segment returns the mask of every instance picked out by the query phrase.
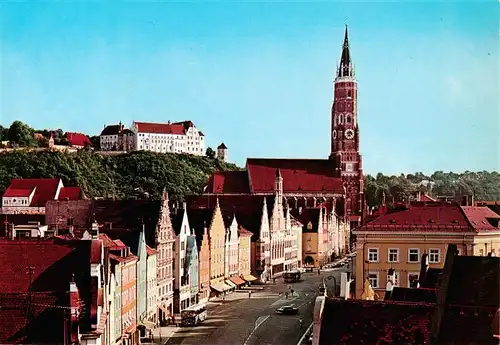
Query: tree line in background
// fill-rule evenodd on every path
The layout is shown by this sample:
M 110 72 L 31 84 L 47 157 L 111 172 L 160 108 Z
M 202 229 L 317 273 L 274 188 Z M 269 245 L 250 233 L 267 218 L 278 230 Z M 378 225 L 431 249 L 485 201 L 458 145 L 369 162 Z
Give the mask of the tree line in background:
M 9 142 L 9 147 L 28 147 L 32 148 L 37 147 L 47 147 L 51 134 L 53 135 L 55 145 L 68 145 L 68 142 L 62 129 L 52 130 L 43 129 L 41 130 L 36 130 L 21 121 L 16 120 L 8 128 L 0 125 L 0 141 L 5 142 Z M 35 138 L 35 133 L 41 134 L 39 138 Z
M 463 196 L 474 196 L 475 200 L 500 200 L 500 175 L 497 171 L 491 172 L 484 171 L 478 172 L 473 172 L 467 171 L 463 173 L 437 171 L 430 175 L 426 175 L 420 172 L 413 174 L 402 174 L 399 176 L 387 176 L 379 173 L 374 177 L 366 174 L 364 183 L 367 205 L 373 207 L 380 205 L 385 195 L 386 203 L 390 204 L 396 201 L 399 202 L 407 200 L 412 196 L 419 192 L 426 193 L 432 197 L 448 197 L 452 199 L 458 199 Z

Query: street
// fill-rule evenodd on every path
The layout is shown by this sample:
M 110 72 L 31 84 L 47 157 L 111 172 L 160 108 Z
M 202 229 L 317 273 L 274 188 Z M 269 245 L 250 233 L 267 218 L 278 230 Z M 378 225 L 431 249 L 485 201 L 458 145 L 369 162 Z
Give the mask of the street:
M 209 309 L 209 316 L 201 325 L 194 327 L 181 327 L 172 335 L 165 345 L 192 345 L 199 344 L 214 345 L 218 344 L 231 345 L 266 345 L 297 344 L 311 323 L 315 298 L 318 294 L 323 278 L 331 275 L 338 276 L 336 280 L 340 282 L 340 269 L 327 269 L 318 276 L 317 271 L 310 273 L 303 273 L 301 281 L 293 284 L 284 284 L 282 279 L 277 279 L 276 284 L 266 285 L 263 291 L 253 292 L 251 298 L 244 292 L 234 292 L 226 297 L 225 301 L 220 301 L 218 305 Z M 291 303 L 300 309 L 298 315 L 276 315 L 275 309 Z M 288 290 L 288 285 L 294 290 L 294 296 L 285 298 L 284 292 Z M 299 319 L 304 320 L 301 328 Z

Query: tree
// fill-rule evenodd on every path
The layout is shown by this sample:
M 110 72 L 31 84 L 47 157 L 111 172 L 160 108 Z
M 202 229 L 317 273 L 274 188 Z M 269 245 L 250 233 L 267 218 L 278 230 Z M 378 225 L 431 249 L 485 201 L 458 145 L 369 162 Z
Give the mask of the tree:
M 8 131 L 9 129 L 0 125 L 0 141 L 7 141 L 8 139 Z
M 16 120 L 11 125 L 8 131 L 8 140 L 17 144 L 21 147 L 32 147 L 37 146 L 36 140 L 35 140 L 33 135 L 34 131 L 32 128 L 20 121 Z
M 210 158 L 215 158 L 215 151 L 210 147 L 208 147 L 206 151 L 206 156 Z
M 93 136 L 89 138 L 91 139 L 90 140 L 92 144 L 92 145 L 94 148 L 94 150 L 99 151 L 100 149 L 100 137 L 98 136 Z

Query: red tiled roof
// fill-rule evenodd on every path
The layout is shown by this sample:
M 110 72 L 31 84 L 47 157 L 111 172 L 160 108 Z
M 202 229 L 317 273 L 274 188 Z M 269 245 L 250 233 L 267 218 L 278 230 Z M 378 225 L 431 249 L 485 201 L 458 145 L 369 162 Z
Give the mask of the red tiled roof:
M 500 216 L 488 207 L 466 206 L 461 206 L 462 210 L 473 228 L 477 231 L 500 231 L 500 227 L 494 227 L 487 219 L 494 220 L 498 223 L 500 219 Z
M 246 165 L 247 169 L 252 193 L 268 193 L 274 191 L 274 185 L 276 178 L 276 170 L 279 169 L 283 180 L 283 189 L 284 193 L 302 192 L 312 192 L 330 194 L 344 194 L 344 188 L 341 179 L 334 176 L 335 168 L 333 160 L 309 159 L 263 159 L 249 158 Z
M 67 132 L 66 131 L 65 136 L 71 146 L 80 146 L 82 147 L 86 145 L 91 145 L 91 142 L 89 138 L 85 134 L 72 132 Z
M 472 230 L 459 205 L 440 203 L 428 205 L 413 204 L 403 208 L 395 209 L 392 212 L 381 215 L 369 223 L 362 226 L 354 231 L 415 231 L 438 232 L 446 231 L 451 232 L 468 232 Z
M 250 189 L 248 179 L 248 171 L 217 171 L 210 176 L 208 184 L 207 193 L 223 194 L 250 194 Z
M 62 187 L 59 193 L 58 200 L 67 200 L 65 199 L 72 200 L 80 200 L 81 198 L 81 188 L 79 187 Z
M 129 255 L 125 257 L 123 257 L 113 254 L 109 254 L 109 258 L 117 261 L 123 263 L 125 263 L 139 259 L 138 258 L 138 257 L 133 255 Z
M 34 207 L 35 206 L 43 207 L 48 200 L 54 200 L 55 198 L 58 187 L 61 180 L 59 179 L 46 179 L 42 178 L 40 179 L 12 179 L 10 185 L 5 192 L 3 196 L 5 197 L 9 197 L 12 190 L 31 190 L 36 188 L 36 190 L 31 203 L 30 206 Z
M 154 123 L 138 122 L 134 122 L 137 127 L 138 132 L 143 133 L 169 134 L 184 135 L 185 133 L 185 127 L 181 124 L 172 124 Z
M 90 259 L 92 264 L 100 264 L 102 261 L 102 253 L 103 241 L 101 240 L 91 240 L 91 254 Z
M 321 326 L 319 344 L 326 345 L 387 344 L 403 344 L 422 345 L 430 343 L 430 336 L 431 320 L 435 307 L 431 304 L 421 304 L 401 302 L 383 301 L 339 300 L 326 299 Z
M 115 239 L 117 240 L 113 240 L 113 241 L 117 247 L 121 247 L 122 248 L 127 246 L 119 239 Z
M 50 308 L 50 305 L 58 305 L 57 295 L 50 293 L 32 293 L 31 297 L 34 320 L 30 322 L 27 315 L 28 297 L 28 293 L 6 293 L 0 292 L 0 344 L 56 343 L 62 343 L 62 327 L 53 327 L 56 325 L 62 325 L 63 319 L 63 315 L 60 309 Z M 25 330 L 29 323 L 29 331 Z
M 10 277 L 7 279 L 0 279 L 0 292 L 27 292 L 29 288 L 29 275 L 26 270 L 29 266 L 34 268 L 32 279 L 34 283 L 39 278 L 43 276 L 45 284 L 52 286 L 58 282 L 57 278 L 59 273 L 54 271 L 54 267 L 68 260 L 70 255 L 75 249 L 66 244 L 57 244 L 52 241 L 18 241 L 0 240 L 0 265 L 3 277 Z M 47 276 L 51 276 L 56 281 L 50 281 Z M 33 284 L 32 288 L 36 289 L 37 284 Z M 41 291 L 48 291 L 46 288 Z
M 243 237 L 249 237 L 253 236 L 253 233 L 249 231 L 244 228 L 240 227 L 238 230 L 240 236 Z
M 158 253 L 158 251 L 154 249 L 147 245 L 146 244 L 146 248 L 147 254 L 148 256 L 153 255 L 157 255 Z
M 418 201 L 423 202 L 436 202 L 437 200 L 424 193 L 420 193 L 419 196 Z
M 32 192 L 34 188 L 28 189 L 20 189 L 8 188 L 4 194 L 3 196 L 6 197 L 29 197 L 29 196 Z

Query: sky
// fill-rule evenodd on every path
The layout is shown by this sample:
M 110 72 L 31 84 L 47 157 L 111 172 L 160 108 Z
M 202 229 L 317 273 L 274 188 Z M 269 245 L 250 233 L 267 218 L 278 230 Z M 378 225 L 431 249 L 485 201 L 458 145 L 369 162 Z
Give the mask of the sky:
M 243 167 L 247 157 L 327 158 L 329 154 L 333 79 L 340 56 L 345 24 L 349 26 L 349 40 L 359 88 L 358 109 L 360 145 L 365 173 L 395 174 L 416 172 L 500 170 L 499 3 L 495 1 L 435 2 L 313 2 L 173 2 L 145 1 L 125 2 L 111 1 L 0 2 L 0 124 L 7 126 L 18 119 L 35 128 L 58 128 L 97 136 L 106 124 L 123 123 L 129 126 L 134 121 L 168 122 L 190 119 L 205 133 L 208 145 L 215 148 L 222 140 L 228 147 L 229 159 Z

